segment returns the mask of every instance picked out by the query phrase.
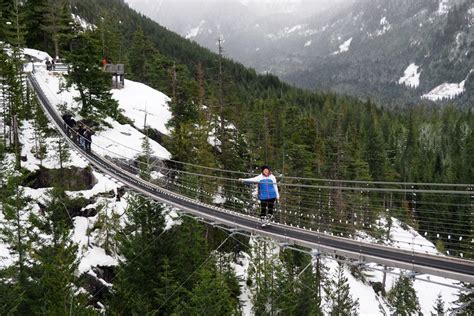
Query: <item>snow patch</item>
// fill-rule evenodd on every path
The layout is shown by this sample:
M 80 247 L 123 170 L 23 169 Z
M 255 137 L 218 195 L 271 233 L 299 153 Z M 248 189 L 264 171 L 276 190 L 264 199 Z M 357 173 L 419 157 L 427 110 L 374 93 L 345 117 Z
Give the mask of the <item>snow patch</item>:
M 302 29 L 302 25 L 296 25 L 292 27 L 291 28 L 287 27 L 284 29 L 286 34 L 289 34 L 301 29 Z
M 449 3 L 450 0 L 440 0 L 439 3 L 438 9 L 436 13 L 438 15 L 444 15 L 448 13 L 450 8 Z
M 349 51 L 350 46 L 353 38 L 351 37 L 342 44 L 339 46 L 339 50 L 332 53 L 332 55 L 336 55 L 341 53 Z
M 204 25 L 206 21 L 204 20 L 202 20 L 197 27 L 193 28 L 187 32 L 187 34 L 185 36 L 186 39 L 189 39 L 194 38 L 200 34 L 201 33 L 201 29 Z
M 71 14 L 74 21 L 76 23 L 85 31 L 92 31 L 96 29 L 96 27 L 95 25 L 88 22 L 84 19 L 78 15 L 72 14 Z
M 376 36 L 380 36 L 384 34 L 391 29 L 391 26 L 386 17 L 384 15 L 380 21 L 380 26 L 381 24 L 382 28 L 381 30 L 377 30 L 375 34 Z
M 423 99 L 427 99 L 433 101 L 437 101 L 445 99 L 451 99 L 457 96 L 462 94 L 465 90 L 464 88 L 465 80 L 461 81 L 463 82 L 457 83 L 444 83 L 436 87 L 427 93 L 422 96 Z
M 34 60 L 35 61 L 39 62 L 43 62 L 47 60 L 52 60 L 52 58 L 48 53 L 34 49 L 28 48 L 24 48 L 23 51 L 24 55 L 32 57 Z
M 399 80 L 399 85 L 403 84 L 411 88 L 417 88 L 419 85 L 419 80 L 421 71 L 419 72 L 418 73 L 419 67 L 415 63 L 411 63 L 406 69 L 404 72 L 404 76 L 402 76 Z
M 103 248 L 93 246 L 93 247 L 89 249 L 84 253 L 81 261 L 78 267 L 79 275 L 89 271 L 92 267 L 99 266 L 118 266 L 118 260 L 106 254 Z

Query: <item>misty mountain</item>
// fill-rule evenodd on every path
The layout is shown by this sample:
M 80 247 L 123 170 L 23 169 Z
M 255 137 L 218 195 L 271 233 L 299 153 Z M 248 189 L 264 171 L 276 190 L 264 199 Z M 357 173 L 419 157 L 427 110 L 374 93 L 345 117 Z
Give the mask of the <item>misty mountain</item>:
M 362 97 L 371 97 L 385 103 L 409 103 L 418 102 L 422 99 L 435 101 L 456 98 L 456 102 L 466 105 L 473 101 L 473 88 L 474 75 L 469 74 L 474 67 L 472 56 L 473 47 L 474 2 L 470 0 L 427 0 L 411 1 L 407 0 L 309 1 L 266 1 L 248 0 L 212 1 L 128 0 L 131 6 L 144 13 L 168 28 L 214 51 L 218 36 L 224 37 L 224 48 L 227 56 L 255 69 L 259 72 L 270 72 L 295 85 L 309 89 L 330 90 Z

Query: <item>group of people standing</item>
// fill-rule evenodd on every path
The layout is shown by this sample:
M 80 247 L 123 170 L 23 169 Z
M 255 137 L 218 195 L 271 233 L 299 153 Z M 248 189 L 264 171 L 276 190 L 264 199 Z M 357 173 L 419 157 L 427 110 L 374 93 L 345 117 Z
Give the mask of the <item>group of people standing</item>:
M 47 58 L 45 62 L 46 66 L 46 69 L 49 71 L 55 71 L 56 67 L 56 62 L 55 58 L 52 58 L 51 61 L 48 57 L 48 60 Z
M 79 145 L 82 148 L 87 151 L 91 151 L 91 145 L 93 132 L 86 126 L 80 122 L 78 124 L 70 114 L 67 114 L 62 116 L 64 123 L 67 136 L 73 139 L 75 143 Z

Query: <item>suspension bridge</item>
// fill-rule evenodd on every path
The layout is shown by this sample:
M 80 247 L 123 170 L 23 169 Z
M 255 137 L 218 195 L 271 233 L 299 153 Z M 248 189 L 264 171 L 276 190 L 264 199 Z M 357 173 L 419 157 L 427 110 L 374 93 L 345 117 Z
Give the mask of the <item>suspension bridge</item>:
M 474 262 L 467 258 L 473 258 L 472 213 L 474 209 L 474 193 L 472 184 L 407 183 L 392 182 L 375 182 L 281 177 L 279 184 L 282 198 L 270 227 L 262 228 L 259 217 L 255 213 L 255 199 L 251 189 L 237 180 L 247 174 L 242 172 L 223 170 L 170 160 L 155 160 L 155 166 L 160 175 L 157 179 L 147 181 L 140 177 L 140 162 L 127 159 L 117 152 L 92 144 L 92 150 L 86 151 L 69 137 L 62 119 L 43 87 L 33 73 L 28 73 L 28 84 L 35 92 L 39 102 L 51 122 L 69 145 L 94 167 L 134 191 L 158 202 L 167 204 L 210 224 L 218 225 L 237 233 L 243 232 L 272 238 L 287 246 L 299 245 L 327 255 L 349 258 L 361 263 L 374 263 L 407 270 L 417 274 L 429 274 L 474 284 Z M 416 224 L 421 235 L 426 237 L 443 238 L 447 255 L 442 255 L 433 246 L 425 245 L 415 233 L 409 238 L 392 239 L 392 244 L 388 242 L 393 218 L 400 216 Z M 417 212 L 423 212 L 430 220 L 415 220 Z M 225 191 L 227 199 L 214 192 Z M 109 140 L 120 146 L 128 147 L 114 140 Z M 387 216 L 379 218 L 381 212 Z M 102 154 L 110 150 L 110 155 Z

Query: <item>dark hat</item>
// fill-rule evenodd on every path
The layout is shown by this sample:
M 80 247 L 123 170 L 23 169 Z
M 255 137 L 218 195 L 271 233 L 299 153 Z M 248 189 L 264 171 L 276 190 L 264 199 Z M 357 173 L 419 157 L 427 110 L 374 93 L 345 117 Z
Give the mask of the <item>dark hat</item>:
M 264 166 L 261 166 L 261 169 L 262 173 L 265 169 L 269 169 L 267 170 L 271 171 L 271 169 L 269 166 L 265 165 L 262 165 Z

